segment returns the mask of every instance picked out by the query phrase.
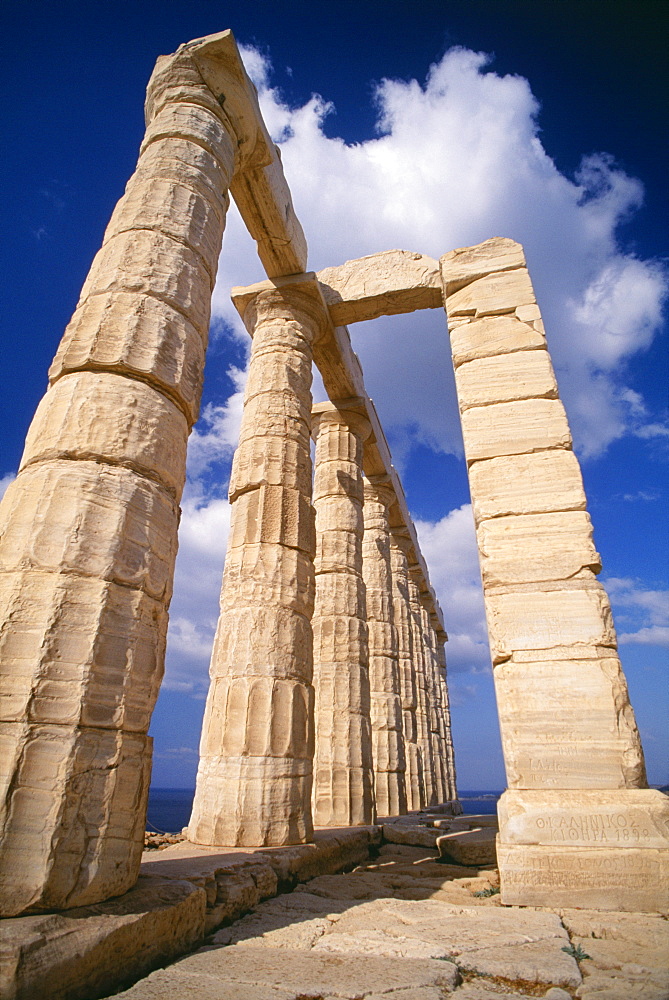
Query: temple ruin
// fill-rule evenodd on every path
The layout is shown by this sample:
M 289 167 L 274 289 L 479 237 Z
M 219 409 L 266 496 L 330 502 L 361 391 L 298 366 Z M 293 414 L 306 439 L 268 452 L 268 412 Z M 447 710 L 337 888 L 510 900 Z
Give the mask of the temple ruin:
M 1 914 L 7 916 L 77 907 L 119 896 L 136 884 L 143 844 L 151 762 L 149 723 L 162 675 L 188 433 L 198 417 L 210 310 L 230 191 L 257 246 L 268 280 L 233 291 L 233 300 L 253 341 L 241 432 L 230 481 L 231 524 L 189 839 L 198 845 L 261 846 L 307 843 L 316 827 L 347 827 L 437 804 L 459 812 L 445 670 L 445 626 L 386 442 L 345 325 L 427 307 L 446 309 L 480 558 L 508 785 L 499 805 L 498 857 L 503 903 L 653 911 L 669 905 L 669 802 L 647 786 L 642 750 L 620 663 L 581 478 L 522 247 L 505 237 L 445 253 L 439 262 L 418 253 L 392 250 L 316 272 L 307 271 L 307 247 L 282 169 L 230 31 L 193 41 L 158 61 L 146 94 L 146 132 L 135 172 L 115 209 L 51 368 L 49 386 L 30 427 L 18 477 L 6 492 L 0 511 L 0 689 L 2 697 Z M 330 401 L 311 407 L 312 365 L 321 373 Z

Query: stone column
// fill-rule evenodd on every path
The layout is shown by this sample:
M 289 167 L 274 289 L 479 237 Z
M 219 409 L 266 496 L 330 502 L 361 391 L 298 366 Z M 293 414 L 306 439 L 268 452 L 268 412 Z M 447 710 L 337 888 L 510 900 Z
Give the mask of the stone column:
M 594 546 L 581 478 L 521 246 L 510 240 L 496 239 L 476 247 L 454 251 L 442 258 L 442 271 L 478 542 L 509 791 L 499 801 L 500 830 L 498 851 L 503 903 L 652 911 L 669 905 L 669 800 L 659 792 L 647 788 L 640 740 L 616 650 L 616 639 L 606 592 L 596 579 L 601 563 Z
M 440 804 L 446 801 L 446 765 L 445 748 L 443 738 L 443 721 L 441 717 L 442 702 L 440 685 L 440 669 L 437 656 L 437 646 L 436 639 L 430 618 L 430 607 L 425 594 L 422 594 L 424 635 L 426 636 L 426 662 L 430 703 L 429 719 L 430 725 L 430 737 L 434 767 L 435 791 L 435 804 Z
M 211 682 L 203 725 L 196 793 L 188 836 L 195 843 L 234 846 L 265 846 L 307 842 L 312 836 L 311 797 L 314 743 L 312 674 L 313 670 L 311 617 L 314 604 L 314 514 L 311 502 L 311 459 L 310 452 L 312 345 L 321 330 L 322 306 L 315 283 L 277 279 L 273 285 L 267 283 L 244 304 L 243 319 L 253 339 L 239 443 L 230 480 L 231 526 L 221 594 L 221 610 L 210 668 Z
M 398 666 L 399 672 L 406 768 L 405 775 L 405 786 L 408 811 L 420 810 L 424 804 L 422 762 L 418 742 L 417 715 L 417 685 L 413 654 L 413 635 L 409 597 L 409 573 L 407 555 L 412 546 L 406 534 L 407 528 L 391 529 L 390 546 L 390 558 L 392 578 L 393 614 L 398 643 Z
M 152 744 L 146 733 L 161 678 L 188 432 L 198 413 L 210 307 L 228 200 L 227 188 L 235 167 L 237 142 L 220 104 L 205 85 L 187 52 L 158 63 L 147 92 L 147 129 L 136 170 L 116 207 L 50 371 L 50 386 L 30 427 L 18 477 L 6 492 L 0 517 L 0 668 L 2 771 L 0 890 L 2 915 L 91 904 L 127 891 L 136 881 L 143 844 Z
M 376 807 L 378 816 L 402 815 L 407 812 L 405 781 L 406 768 L 402 722 L 402 705 L 398 662 L 397 635 L 394 623 L 388 509 L 395 499 L 395 492 L 382 476 L 364 480 L 364 502 L 363 576 L 365 580 L 369 637 L 369 661 L 371 712 Z
M 446 800 L 454 802 L 458 801 L 456 774 L 450 710 L 450 703 L 447 679 L 447 669 L 445 647 L 447 636 L 439 622 L 434 622 L 434 626 L 437 643 L 437 656 L 440 670 L 442 711 L 441 716 L 443 723 L 443 740 L 446 763 Z
M 432 795 L 427 804 L 435 806 L 443 801 L 444 784 L 442 748 L 440 739 L 439 710 L 437 684 L 436 640 L 433 634 L 428 607 L 427 594 L 421 592 L 420 596 L 424 657 L 424 668 L 426 683 L 426 705 L 427 739 L 429 743 L 432 766 Z
M 417 565 L 409 563 L 409 597 L 411 617 L 413 665 L 416 683 L 417 699 L 416 717 L 418 746 L 420 752 L 422 775 L 422 808 L 435 803 L 434 766 L 431 742 L 429 736 L 430 731 L 429 720 L 429 699 L 427 683 L 425 639 L 423 632 L 422 607 L 420 596 L 420 586 L 422 582 L 422 574 Z
M 375 821 L 368 657 L 368 637 L 362 551 L 363 529 L 363 487 L 362 470 L 363 442 L 371 430 L 368 420 L 352 410 L 325 403 L 314 407 L 314 431 L 316 435 L 316 461 L 314 485 L 314 503 L 316 511 L 316 593 L 313 619 L 316 750 L 315 748 L 313 805 L 316 826 L 344 826 L 367 825 Z

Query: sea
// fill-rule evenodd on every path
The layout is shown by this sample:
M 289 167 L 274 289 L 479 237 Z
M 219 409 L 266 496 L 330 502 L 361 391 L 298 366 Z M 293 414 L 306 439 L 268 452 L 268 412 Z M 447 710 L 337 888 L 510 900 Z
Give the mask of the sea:
M 147 830 L 164 833 L 179 833 L 187 824 L 189 820 L 194 796 L 194 789 L 155 788 L 151 786 L 148 805 Z M 471 791 L 463 790 L 458 794 L 464 813 L 494 815 L 501 791 Z

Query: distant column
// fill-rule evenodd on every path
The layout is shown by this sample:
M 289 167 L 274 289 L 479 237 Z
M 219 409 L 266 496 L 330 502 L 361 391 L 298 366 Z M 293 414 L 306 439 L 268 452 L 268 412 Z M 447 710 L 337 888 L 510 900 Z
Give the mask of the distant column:
M 2 505 L 0 540 L 0 681 L 2 761 L 0 912 L 4 915 L 85 905 L 122 894 L 136 882 L 143 847 L 152 744 L 146 733 L 161 679 L 189 428 L 198 416 L 210 307 L 228 202 L 227 189 L 237 162 L 237 139 L 221 106 L 206 86 L 187 51 L 158 63 L 147 92 L 147 128 L 136 170 L 116 207 L 50 371 L 50 384 L 30 428 L 18 478 L 8 489 Z
M 317 826 L 344 826 L 367 825 L 375 821 L 365 587 L 362 576 L 363 502 L 362 460 L 364 439 L 370 434 L 369 421 L 352 410 L 325 403 L 314 406 L 313 414 L 316 451 L 314 502 L 316 513 L 316 594 L 312 623 L 314 635 L 315 743 L 313 803 L 314 821 Z
M 310 453 L 312 344 L 319 335 L 323 309 L 314 284 L 276 280 L 275 287 L 259 291 L 245 305 L 242 316 L 253 340 L 240 437 L 230 480 L 231 524 L 221 597 L 221 610 L 211 663 L 211 682 L 203 725 L 196 793 L 188 836 L 195 843 L 235 846 L 266 846 L 307 842 L 312 836 L 311 796 L 314 743 L 312 674 L 313 670 L 311 616 L 313 611 L 315 542 Z
M 397 636 L 394 621 L 388 509 L 396 497 L 391 486 L 376 477 L 365 481 L 364 500 L 363 576 L 365 580 L 369 637 L 369 659 L 371 711 L 376 807 L 379 816 L 401 815 L 407 811 L 405 781 L 406 768 L 402 722 L 402 705 L 398 663 Z
M 427 686 L 425 641 L 423 633 L 422 608 L 420 597 L 420 583 L 422 583 L 422 574 L 416 564 L 409 564 L 409 599 L 411 615 L 413 668 L 416 682 L 417 700 L 416 716 L 418 745 L 420 753 L 422 776 L 422 808 L 433 803 L 435 790 L 434 781 L 434 768 L 430 738 L 429 715 L 429 698 Z
M 398 660 L 406 766 L 405 781 L 407 809 L 411 811 L 420 810 L 424 804 L 422 761 L 418 743 L 417 714 L 417 682 L 413 659 L 413 638 L 409 592 L 409 573 L 407 555 L 412 546 L 406 534 L 407 528 L 391 529 L 390 554 L 393 594 L 393 612 L 398 644 Z
M 659 792 L 647 788 L 642 749 L 619 660 L 608 598 L 596 575 L 600 570 L 579 469 L 521 246 L 511 240 L 496 239 L 444 255 L 441 264 L 482 574 L 508 786 L 499 804 L 500 830 L 498 848 L 503 903 L 651 911 L 669 906 L 669 800 Z
M 437 656 L 440 670 L 441 710 L 441 717 L 443 721 L 443 735 L 444 751 L 446 762 L 446 801 L 457 801 L 458 795 L 450 710 L 450 702 L 447 679 L 447 670 L 445 646 L 447 636 L 439 622 L 435 622 L 433 625 L 437 642 Z
M 437 646 L 436 639 L 430 618 L 430 608 L 425 594 L 421 594 L 423 609 L 423 625 L 426 642 L 426 663 L 430 704 L 429 717 L 435 788 L 435 804 L 442 804 L 446 799 L 446 765 L 445 749 L 443 739 L 443 721 L 441 717 L 442 703 L 440 685 L 440 669 L 437 656 Z

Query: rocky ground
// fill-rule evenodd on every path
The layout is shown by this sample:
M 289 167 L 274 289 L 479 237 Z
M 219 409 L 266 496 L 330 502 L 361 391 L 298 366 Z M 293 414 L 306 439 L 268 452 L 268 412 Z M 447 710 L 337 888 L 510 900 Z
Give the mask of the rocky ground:
M 185 840 L 183 834 L 173 834 L 150 831 L 145 831 L 144 850 L 146 851 L 161 850 L 167 847 Z
M 258 904 L 251 913 L 212 934 L 198 951 L 145 978 L 118 996 L 128 1000 L 375 1000 L 495 1000 L 500 997 L 555 1000 L 669 1000 L 669 922 L 658 915 L 502 907 L 499 902 L 497 873 L 492 865 L 468 868 L 437 856 L 437 848 L 385 842 L 374 859 L 347 874 L 318 876 L 289 892 Z M 412 839 L 406 827 L 399 825 L 396 833 L 383 829 L 397 840 Z

